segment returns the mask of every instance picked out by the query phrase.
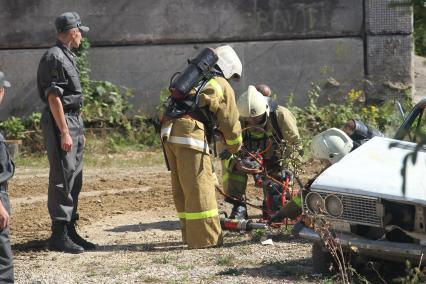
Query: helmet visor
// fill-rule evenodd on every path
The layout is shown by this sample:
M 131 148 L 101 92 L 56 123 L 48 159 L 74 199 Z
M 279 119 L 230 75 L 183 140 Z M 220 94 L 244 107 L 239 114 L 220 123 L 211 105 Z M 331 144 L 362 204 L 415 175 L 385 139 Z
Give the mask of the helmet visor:
M 266 124 L 267 118 L 267 114 L 265 113 L 263 114 L 258 116 L 252 117 L 244 118 L 245 123 L 246 121 L 247 126 L 253 126 L 262 127 Z

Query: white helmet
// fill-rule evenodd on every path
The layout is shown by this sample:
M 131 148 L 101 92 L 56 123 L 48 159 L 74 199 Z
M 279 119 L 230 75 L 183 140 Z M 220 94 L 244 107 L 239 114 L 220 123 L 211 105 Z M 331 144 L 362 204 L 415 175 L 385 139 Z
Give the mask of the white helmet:
M 328 160 L 333 164 L 337 162 L 352 150 L 353 146 L 353 142 L 346 133 L 339 129 L 335 128 L 331 128 L 313 137 L 311 148 L 312 148 L 314 158 L 322 160 Z
M 243 118 L 257 117 L 266 113 L 269 114 L 269 107 L 266 99 L 254 86 L 250 85 L 246 91 L 238 98 L 237 102 L 237 106 L 240 116 Z
M 217 64 L 223 73 L 223 74 L 226 79 L 230 79 L 235 74 L 241 77 L 242 71 L 242 64 L 238 56 L 235 51 L 232 47 L 228 45 L 224 45 L 217 48 L 215 50 L 218 56 L 218 60 L 216 64 Z

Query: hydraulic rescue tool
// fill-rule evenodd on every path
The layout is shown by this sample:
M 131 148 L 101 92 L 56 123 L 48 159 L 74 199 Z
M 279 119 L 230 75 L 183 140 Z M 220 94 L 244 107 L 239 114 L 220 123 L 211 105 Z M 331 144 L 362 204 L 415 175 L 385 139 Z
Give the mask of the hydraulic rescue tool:
M 217 188 L 219 192 L 227 198 L 250 206 L 258 209 L 263 212 L 262 217 L 258 223 L 248 220 L 238 220 L 223 218 L 221 220 L 222 228 L 226 230 L 248 231 L 259 228 L 266 228 L 267 224 L 273 227 L 278 227 L 289 224 L 290 221 L 286 218 L 280 222 L 276 223 L 271 221 L 271 217 L 279 211 L 285 205 L 287 201 L 291 200 L 299 192 L 291 186 L 294 178 L 292 173 L 288 170 L 283 170 L 270 174 L 268 171 L 268 164 L 264 157 L 267 152 L 271 149 L 273 142 L 269 136 L 266 146 L 263 150 L 250 151 L 244 144 L 241 150 L 233 156 L 239 164 L 240 171 L 253 176 L 256 188 L 261 188 L 263 191 L 263 204 L 260 206 L 252 204 L 245 200 L 241 200 L 225 193 L 219 188 Z M 266 132 L 263 128 L 255 127 L 249 127 L 242 130 L 244 131 L 253 130 Z
M 268 225 L 266 224 L 268 223 L 256 223 L 251 220 L 247 220 L 243 219 L 243 220 L 224 218 L 221 218 L 220 221 L 222 229 L 226 230 L 237 231 L 250 231 L 254 229 L 266 229 Z

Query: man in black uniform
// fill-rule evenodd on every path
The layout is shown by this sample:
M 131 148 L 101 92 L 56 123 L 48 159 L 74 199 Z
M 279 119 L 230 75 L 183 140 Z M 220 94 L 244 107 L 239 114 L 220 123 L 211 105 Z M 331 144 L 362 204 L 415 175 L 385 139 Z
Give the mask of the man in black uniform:
M 85 240 L 77 234 L 75 226 L 78 219 L 77 207 L 79 194 L 82 186 L 82 171 L 83 149 L 85 142 L 83 130 L 83 123 L 80 113 L 83 103 L 83 95 L 75 56 L 71 49 L 79 47 L 82 37 L 82 32 L 87 32 L 89 28 L 81 25 L 80 16 L 74 12 L 66 12 L 56 18 L 55 24 L 57 32 L 57 44 L 45 52 L 40 61 L 37 76 L 39 94 L 46 106 L 42 116 L 41 123 L 50 166 L 48 196 L 48 208 L 52 221 L 52 233 L 49 243 L 50 249 L 60 251 L 72 253 L 79 253 L 85 250 L 95 249 L 95 245 Z
M 9 227 L 10 204 L 7 192 L 7 181 L 14 175 L 14 165 L 11 160 L 5 144 L 3 135 L 0 132 L 0 283 L 14 283 L 14 278 L 13 263 L 11 247 L 9 235 L 10 232 Z M 0 70 L 0 105 L 5 94 L 5 87 L 9 87 L 11 86 L 9 82 L 5 80 L 4 75 Z

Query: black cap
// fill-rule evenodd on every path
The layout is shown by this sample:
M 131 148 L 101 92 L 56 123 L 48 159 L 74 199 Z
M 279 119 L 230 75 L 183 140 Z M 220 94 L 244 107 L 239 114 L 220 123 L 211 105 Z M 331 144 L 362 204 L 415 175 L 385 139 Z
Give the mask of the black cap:
M 11 86 L 10 82 L 5 79 L 4 73 L 0 71 L 0 87 L 11 87 Z
M 55 25 L 57 32 L 63 32 L 70 29 L 74 28 L 78 28 L 83 32 L 88 32 L 89 28 L 81 25 L 81 20 L 79 15 L 75 12 L 66 12 L 57 17 L 55 21 Z

